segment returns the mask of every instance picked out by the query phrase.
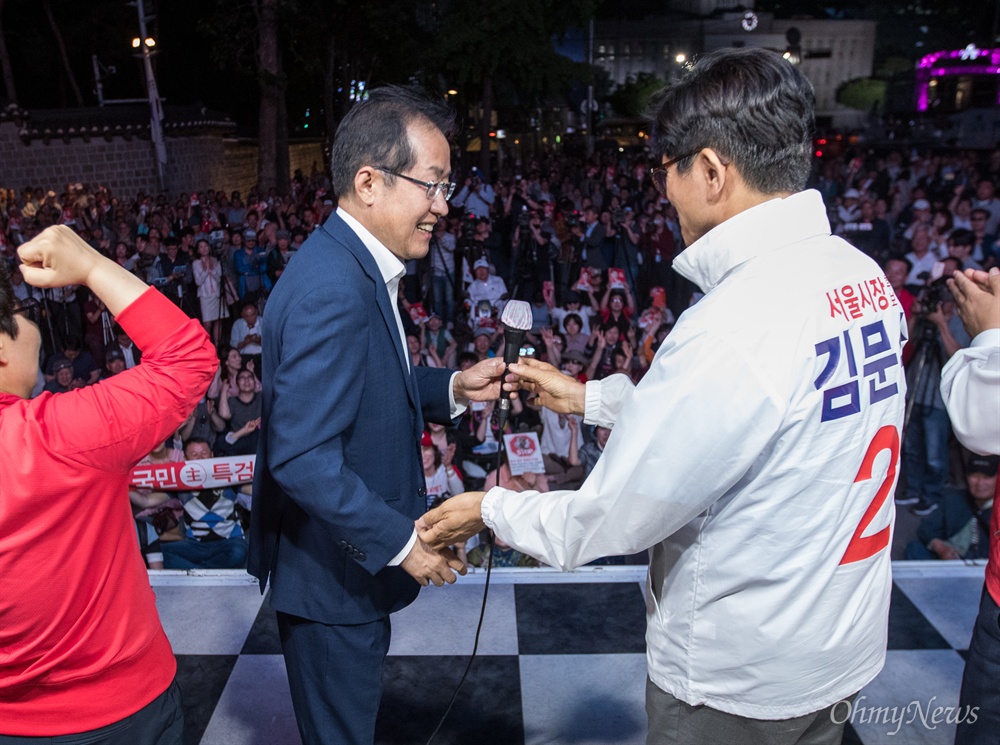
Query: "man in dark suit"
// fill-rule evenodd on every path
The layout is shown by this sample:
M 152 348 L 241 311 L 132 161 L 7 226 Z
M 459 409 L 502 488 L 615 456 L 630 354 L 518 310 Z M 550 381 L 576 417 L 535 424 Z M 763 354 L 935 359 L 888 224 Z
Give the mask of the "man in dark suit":
M 305 243 L 269 298 L 263 356 L 263 409 L 254 488 L 248 569 L 264 585 L 269 577 L 299 730 L 305 743 L 372 743 L 381 689 L 381 671 L 390 636 L 389 614 L 413 602 L 421 585 L 450 583 L 465 566 L 449 551 L 434 551 L 419 539 L 413 524 L 427 502 L 419 443 L 425 420 L 446 423 L 462 413 L 468 400 L 498 398 L 503 360 L 489 360 L 462 373 L 411 366 L 405 348 L 396 296 L 405 261 L 426 256 L 435 223 L 447 214 L 449 196 L 451 111 L 407 89 L 385 88 L 372 91 L 368 100 L 355 106 L 339 126 L 332 153 L 332 182 L 340 198 L 338 210 Z

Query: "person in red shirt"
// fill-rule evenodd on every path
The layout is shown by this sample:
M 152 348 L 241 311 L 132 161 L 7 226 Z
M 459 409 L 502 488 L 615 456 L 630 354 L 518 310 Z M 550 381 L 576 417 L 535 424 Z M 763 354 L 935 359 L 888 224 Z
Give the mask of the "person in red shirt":
M 5 263 L 0 271 L 0 451 L 6 454 L 0 461 L 0 745 L 34 742 L 41 737 L 52 743 L 98 742 L 113 745 L 172 745 L 181 741 L 183 720 L 173 652 L 160 624 L 133 523 L 127 492 L 132 465 L 177 429 L 205 393 L 218 364 L 206 332 L 165 297 L 85 243 L 67 227 L 55 225 L 18 249 L 25 280 L 39 289 L 80 283 L 89 287 L 144 353 L 141 364 L 91 386 L 59 394 L 44 393 L 29 399 L 37 377 L 41 336 L 37 327 L 16 309 Z

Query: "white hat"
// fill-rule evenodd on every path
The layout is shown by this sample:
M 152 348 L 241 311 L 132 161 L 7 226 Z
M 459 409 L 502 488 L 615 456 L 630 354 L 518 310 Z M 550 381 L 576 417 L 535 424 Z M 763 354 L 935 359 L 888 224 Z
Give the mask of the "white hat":
M 490 265 L 488 260 L 484 258 L 480 258 L 474 262 L 473 268 L 474 270 L 480 268 L 485 268 L 489 269 Z
M 860 197 L 860 193 L 856 189 L 852 188 L 846 191 L 842 196 L 846 199 L 857 199 Z

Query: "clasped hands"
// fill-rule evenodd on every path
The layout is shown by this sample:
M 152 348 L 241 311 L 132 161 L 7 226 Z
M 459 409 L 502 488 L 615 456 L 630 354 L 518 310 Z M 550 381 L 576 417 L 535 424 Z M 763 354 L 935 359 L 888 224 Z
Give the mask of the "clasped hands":
M 520 390 L 536 397 L 539 404 L 559 414 L 583 414 L 585 406 L 585 385 L 574 378 L 562 373 L 552 365 L 529 358 L 525 358 L 510 366 L 510 373 L 503 382 L 503 389 L 512 392 Z M 436 508 L 426 513 L 416 521 L 419 541 L 436 550 L 451 552 L 448 547 L 463 542 L 486 527 L 482 519 L 481 505 L 486 492 L 480 491 L 470 491 L 452 497 Z M 465 372 L 471 373 L 486 362 L 499 363 L 501 367 L 495 374 L 502 373 L 502 360 L 487 360 Z M 498 384 L 493 399 L 500 395 Z
M 994 267 L 987 272 L 969 269 L 962 272 L 955 272 L 952 278 L 947 280 L 947 285 L 954 295 L 958 314 L 972 339 L 983 331 L 1000 327 L 1000 269 Z

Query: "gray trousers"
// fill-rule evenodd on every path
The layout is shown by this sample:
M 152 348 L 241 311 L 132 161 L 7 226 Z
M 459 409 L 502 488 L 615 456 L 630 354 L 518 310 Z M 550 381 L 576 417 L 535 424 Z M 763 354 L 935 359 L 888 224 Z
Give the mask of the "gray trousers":
M 781 720 L 765 720 L 748 718 L 726 713 L 703 705 L 691 706 L 659 688 L 647 678 L 646 689 L 646 708 L 648 720 L 647 745 L 704 745 L 708 743 L 722 743 L 732 745 L 840 745 L 843 734 L 843 723 L 837 724 L 832 720 L 843 720 L 842 716 L 830 717 L 835 705 L 803 716 Z

